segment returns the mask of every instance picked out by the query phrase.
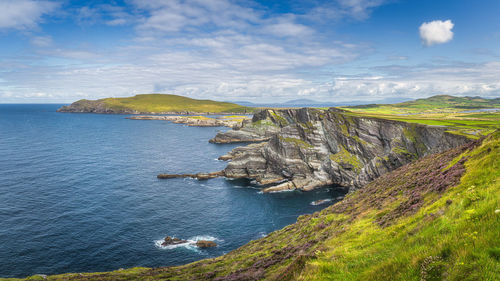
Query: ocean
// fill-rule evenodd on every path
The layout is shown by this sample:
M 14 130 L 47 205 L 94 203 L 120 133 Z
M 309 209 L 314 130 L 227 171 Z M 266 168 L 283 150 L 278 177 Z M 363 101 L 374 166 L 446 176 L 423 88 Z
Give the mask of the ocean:
M 219 171 L 225 167 L 225 162 L 216 159 L 238 145 L 220 145 L 207 143 L 217 132 L 228 128 L 211 128 L 191 127 L 162 121 L 125 119 L 126 115 L 76 114 L 55 112 L 62 105 L 46 104 L 0 105 L 0 277 L 24 277 L 35 274 L 58 274 L 62 273 L 106 271 L 139 266 L 152 267 L 178 265 L 221 255 L 294 222 L 299 215 L 312 213 L 336 202 L 345 193 L 333 187 L 324 188 L 310 192 L 299 191 L 265 194 L 259 193 L 259 188 L 244 180 L 230 180 L 221 178 L 204 181 L 189 179 L 157 180 L 156 175 L 160 173 L 190 173 Z M 219 246 L 200 250 L 189 243 L 174 247 L 161 247 L 160 242 L 166 235 L 193 241 L 204 239 L 214 240 Z M 326 204 L 312 205 L 313 201 L 325 199 Z

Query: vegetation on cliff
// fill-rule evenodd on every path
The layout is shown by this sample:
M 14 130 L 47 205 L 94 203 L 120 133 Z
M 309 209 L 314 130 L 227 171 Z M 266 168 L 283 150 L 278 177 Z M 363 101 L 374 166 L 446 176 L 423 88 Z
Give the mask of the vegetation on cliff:
M 264 238 L 253 241 L 223 256 L 176 267 L 154 268 L 136 268 L 103 273 L 66 274 L 46 277 L 50 280 L 128 280 L 137 279 L 152 280 L 366 280 L 497 280 L 500 275 L 500 243 L 498 239 L 500 224 L 500 131 L 496 131 L 485 138 L 438 154 L 429 155 L 375 179 L 364 188 L 352 193 L 342 201 L 317 213 L 301 216 L 296 223 L 274 232 Z M 29 279 L 43 279 L 37 275 Z
M 63 107 L 58 111 L 65 112 L 84 112 L 107 113 L 157 113 L 176 112 L 180 113 L 185 112 L 208 113 L 252 113 L 255 109 L 248 107 L 242 106 L 232 103 L 207 100 L 198 100 L 176 95 L 164 94 L 143 94 L 132 97 L 118 98 L 107 98 L 94 101 L 90 100 L 80 100 L 68 106 Z

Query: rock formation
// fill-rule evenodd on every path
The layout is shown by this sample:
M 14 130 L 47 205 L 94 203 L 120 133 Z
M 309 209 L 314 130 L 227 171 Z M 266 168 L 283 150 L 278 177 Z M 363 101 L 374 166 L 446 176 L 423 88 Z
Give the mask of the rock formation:
M 261 185 L 273 185 L 262 190 L 268 192 L 297 189 L 310 190 L 322 186 L 334 184 L 351 188 L 359 188 L 381 175 L 428 154 L 440 152 L 467 142 L 467 137 L 448 133 L 444 127 L 422 125 L 369 117 L 362 117 L 335 109 L 323 110 L 304 108 L 303 109 L 265 110 L 255 115 L 251 121 L 245 121 L 242 128 L 218 134 L 211 142 L 217 143 L 259 141 L 263 142 L 236 148 L 219 159 L 230 160 L 224 171 L 219 173 L 230 178 L 246 178 L 253 179 Z
M 161 245 L 164 246 L 174 245 L 186 243 L 189 241 L 185 240 L 182 240 L 178 238 L 173 238 L 169 236 L 168 236 L 164 238 L 164 240 Z
M 196 246 L 200 248 L 206 248 L 215 247 L 218 245 L 215 242 L 206 240 L 199 240 L 196 242 Z

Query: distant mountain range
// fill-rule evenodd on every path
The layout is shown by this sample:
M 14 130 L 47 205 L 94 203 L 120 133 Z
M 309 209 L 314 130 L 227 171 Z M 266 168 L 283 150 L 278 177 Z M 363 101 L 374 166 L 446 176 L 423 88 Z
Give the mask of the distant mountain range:
M 366 104 L 366 101 L 357 100 L 346 102 L 330 102 L 320 101 L 309 99 L 295 99 L 280 103 L 254 103 L 246 101 L 231 101 L 231 103 L 239 104 L 239 105 L 251 107 L 329 107 L 348 106 L 361 105 Z M 409 101 L 413 99 L 405 98 L 385 98 L 374 102 L 379 103 L 395 103 Z

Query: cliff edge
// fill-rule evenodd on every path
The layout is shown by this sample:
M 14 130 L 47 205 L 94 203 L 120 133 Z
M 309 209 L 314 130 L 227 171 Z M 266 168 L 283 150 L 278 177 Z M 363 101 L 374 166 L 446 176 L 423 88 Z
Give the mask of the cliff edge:
M 264 110 L 254 115 L 252 121 L 245 121 L 241 129 L 220 133 L 210 142 L 217 143 L 246 142 L 260 142 L 237 148 L 220 158 L 230 161 L 223 172 L 226 177 L 255 179 L 258 184 L 271 185 L 263 190 L 269 192 L 293 189 L 309 190 L 322 186 L 334 184 L 354 188 L 360 188 L 379 176 L 429 154 L 440 152 L 464 144 L 469 141 L 467 137 L 448 133 L 444 127 L 422 125 L 369 117 L 359 117 L 337 109 L 322 110 L 307 108 L 302 109 Z

